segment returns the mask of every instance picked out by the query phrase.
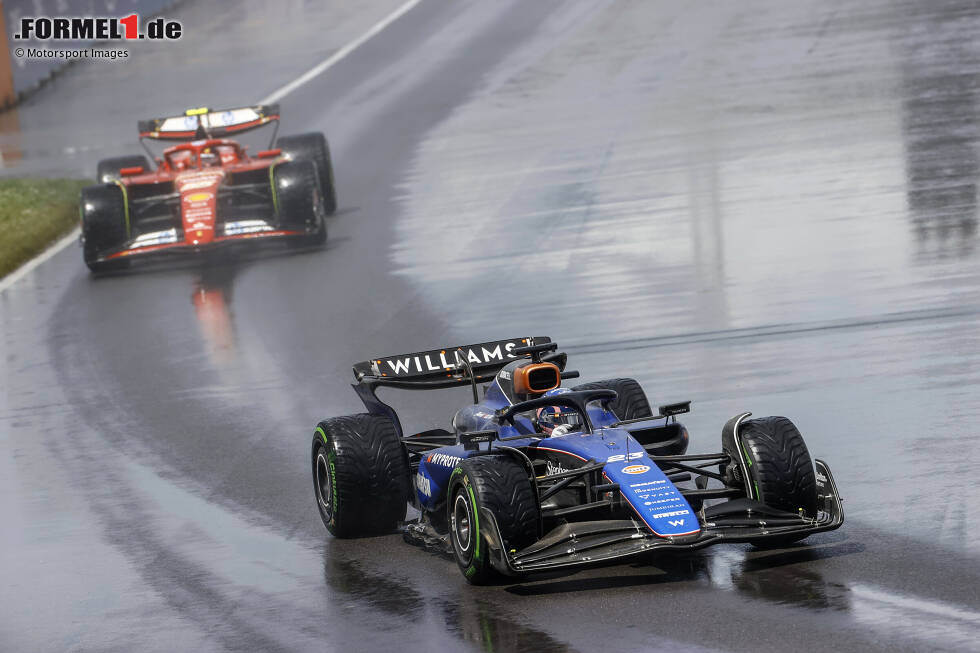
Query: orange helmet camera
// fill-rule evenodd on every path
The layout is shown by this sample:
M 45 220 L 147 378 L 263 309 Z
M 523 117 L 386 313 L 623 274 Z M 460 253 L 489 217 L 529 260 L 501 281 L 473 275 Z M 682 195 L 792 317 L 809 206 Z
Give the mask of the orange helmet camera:
M 561 379 L 561 374 L 557 364 L 546 362 L 527 364 L 513 371 L 513 386 L 515 394 L 539 394 L 559 387 Z

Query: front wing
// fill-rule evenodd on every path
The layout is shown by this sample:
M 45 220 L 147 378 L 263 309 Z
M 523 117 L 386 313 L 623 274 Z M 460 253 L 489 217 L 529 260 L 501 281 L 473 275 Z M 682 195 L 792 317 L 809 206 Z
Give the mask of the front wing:
M 184 232 L 180 212 L 180 194 L 175 192 L 148 195 L 138 192 L 143 186 L 136 186 L 128 191 L 126 220 L 129 239 L 110 251 L 102 253 L 98 260 L 103 261 L 155 254 L 177 254 L 197 252 L 220 247 L 239 242 L 270 238 L 314 235 L 312 229 L 281 229 L 273 220 L 276 209 L 267 182 L 253 182 L 245 180 L 218 189 L 217 219 L 213 223 L 214 235 L 205 242 L 196 242 L 192 233 Z M 268 175 L 264 170 L 260 170 L 261 175 Z
M 179 235 L 173 230 L 166 232 L 156 232 L 144 235 L 154 237 L 140 240 L 143 236 L 138 237 L 126 244 L 120 249 L 104 256 L 101 260 L 111 260 L 143 255 L 171 253 L 175 254 L 199 252 L 224 246 L 237 242 L 280 237 L 312 235 L 310 231 L 283 230 L 268 226 L 264 228 L 260 225 L 249 225 L 249 230 L 231 235 L 224 235 L 216 237 L 204 244 L 197 244 L 186 239 L 180 240 Z
M 792 516 L 770 516 L 733 518 L 724 516 L 703 521 L 701 531 L 695 535 L 675 537 L 660 537 L 653 534 L 640 523 L 632 520 L 611 520 L 570 523 L 556 529 L 534 544 L 517 552 L 506 552 L 501 545 L 501 538 L 493 515 L 488 512 L 481 513 L 488 525 L 487 534 L 490 540 L 491 561 L 497 570 L 508 575 L 520 575 L 532 572 L 598 564 L 644 554 L 671 551 L 690 551 L 721 543 L 763 542 L 768 539 L 777 540 L 790 536 L 803 536 L 836 529 L 843 524 L 843 508 L 832 474 L 824 461 L 815 460 L 819 512 L 815 519 Z

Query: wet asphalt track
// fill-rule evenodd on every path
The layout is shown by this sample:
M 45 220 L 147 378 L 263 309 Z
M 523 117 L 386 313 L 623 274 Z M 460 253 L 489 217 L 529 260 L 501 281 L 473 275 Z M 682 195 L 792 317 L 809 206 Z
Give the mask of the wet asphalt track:
M 423 0 L 419 6 L 322 76 L 283 99 L 284 133 L 324 129 L 333 146 L 341 205 L 324 252 L 261 254 L 140 268 L 132 274 L 92 280 L 72 246 L 0 295 L 3 367 L 0 401 L 0 648 L 7 650 L 597 650 L 975 650 L 980 640 L 979 338 L 980 272 L 977 248 L 979 9 L 969 2 L 782 3 L 498 2 Z M 348 384 L 351 362 L 372 355 L 525 334 L 548 334 L 564 345 L 587 380 L 632 373 L 655 401 L 693 399 L 693 449 L 716 450 L 721 423 L 741 409 L 792 416 L 837 476 L 849 518 L 843 529 L 790 549 L 762 552 L 740 546 L 488 588 L 468 588 L 451 561 L 404 545 L 397 536 L 340 542 L 325 535 L 313 503 L 307 460 L 311 428 L 320 417 L 359 410 Z M 197 25 L 180 44 L 138 51 L 125 65 L 79 65 L 2 122 L 3 173 L 90 174 L 98 158 L 130 149 L 137 117 L 205 103 L 216 106 L 252 102 L 299 75 L 399 5 L 382 0 L 360 3 L 245 5 L 227 25 L 203 3 L 185 3 L 177 17 Z M 420 428 L 449 420 L 449 404 L 415 394 L 402 413 Z M 181 77 L 189 69 L 215 73 L 206 83 Z M 255 40 L 269 57 L 241 46 Z

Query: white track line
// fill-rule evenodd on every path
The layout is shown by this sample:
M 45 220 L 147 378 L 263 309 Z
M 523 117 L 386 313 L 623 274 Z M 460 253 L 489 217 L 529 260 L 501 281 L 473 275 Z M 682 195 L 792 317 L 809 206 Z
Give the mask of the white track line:
M 258 104 L 269 104 L 277 101 L 331 68 L 360 46 L 385 29 L 392 23 L 420 3 L 422 0 L 410 0 L 400 6 L 393 12 L 375 24 L 366 32 L 358 38 L 342 47 L 325 60 L 301 75 L 291 82 L 279 88 L 260 100 Z M 77 227 L 72 232 L 14 271 L 0 281 L 0 293 L 5 291 L 28 273 L 78 239 L 79 231 Z
M 900 609 L 909 610 L 937 616 L 969 622 L 980 626 L 980 612 L 955 604 L 928 599 L 898 596 L 871 586 L 858 583 L 849 587 L 852 595 L 890 605 Z
M 383 19 L 374 25 L 360 37 L 339 49 L 334 54 L 293 81 L 281 87 L 259 101 L 259 104 L 266 104 L 275 102 L 326 71 L 348 55 L 358 47 L 382 31 L 400 17 L 419 4 L 422 0 L 409 0 Z
M 80 235 L 80 229 L 76 226 L 71 232 L 50 246 L 41 253 L 18 268 L 2 279 L 0 279 L 0 293 L 4 292 L 11 286 L 41 264 L 53 256 L 72 243 L 77 243 Z

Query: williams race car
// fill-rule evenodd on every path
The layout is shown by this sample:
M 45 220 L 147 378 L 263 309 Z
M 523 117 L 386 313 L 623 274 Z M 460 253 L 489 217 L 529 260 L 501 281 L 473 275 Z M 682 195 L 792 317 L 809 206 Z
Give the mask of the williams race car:
M 316 428 L 312 444 L 312 470 L 316 503 L 327 530 L 339 538 L 394 532 L 405 519 L 408 502 L 420 513 L 404 527 L 404 536 L 410 542 L 442 548 L 453 555 L 467 580 L 481 585 L 498 575 L 519 576 L 533 572 L 589 565 L 653 552 L 691 550 L 726 542 L 746 542 L 761 546 L 782 545 L 843 524 L 842 506 L 830 469 L 822 460 L 812 461 L 800 431 L 785 417 L 750 418 L 748 411 L 732 418 L 722 428 L 721 453 L 687 454 L 689 434 L 676 416 L 690 411 L 690 402 L 663 405 L 655 415 L 636 380 L 621 378 L 562 388 L 561 382 L 579 375 L 565 369 L 567 358 L 548 337 L 498 341 L 375 359 L 354 365 L 355 390 L 369 412 L 323 420 Z M 377 388 L 434 389 L 470 384 L 474 401 L 454 414 L 451 430 L 437 429 L 406 435 L 394 410 L 376 396 Z
M 140 142 L 150 155 L 116 157 L 98 162 L 97 185 L 82 189 L 80 207 L 84 263 L 94 272 L 124 266 L 133 257 L 152 253 L 198 251 L 231 242 L 259 238 L 286 237 L 291 243 L 317 245 L 326 242 L 325 215 L 337 210 L 331 159 L 327 142 L 322 132 L 276 138 L 279 120 L 278 104 L 214 111 L 205 108 L 188 110 L 185 115 L 139 121 Z M 227 137 L 271 125 L 273 130 L 269 148 L 251 157 L 240 143 Z M 158 159 L 147 145 L 147 140 L 181 141 L 163 151 Z

